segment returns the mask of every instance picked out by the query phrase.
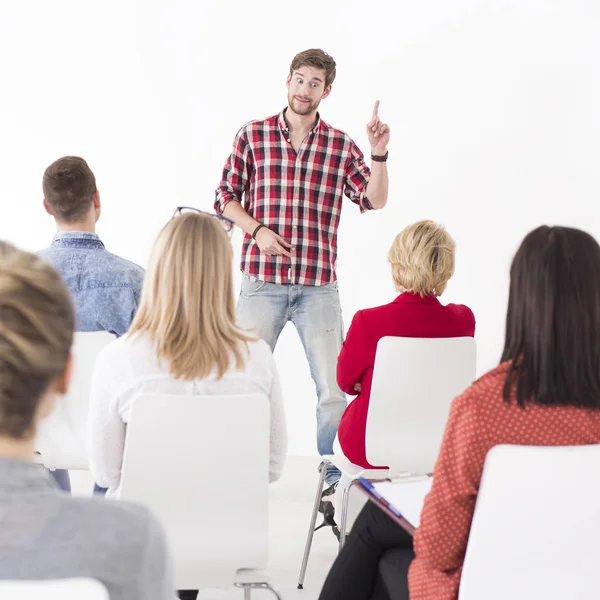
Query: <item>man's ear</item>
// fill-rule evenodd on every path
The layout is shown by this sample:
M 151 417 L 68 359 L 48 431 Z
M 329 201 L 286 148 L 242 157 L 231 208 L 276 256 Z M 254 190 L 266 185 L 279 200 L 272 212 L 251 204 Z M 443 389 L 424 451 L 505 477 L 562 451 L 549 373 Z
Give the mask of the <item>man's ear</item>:
M 322 99 L 324 99 L 328 97 L 331 92 L 332 88 L 332 87 L 331 83 L 325 90 L 322 96 Z
M 45 199 L 44 197 L 43 201 L 43 205 L 45 210 L 49 215 L 54 216 L 52 212 Z
M 98 210 L 99 209 L 101 208 L 100 194 L 98 190 L 97 190 L 93 193 L 92 197 L 94 208 Z
M 98 190 L 96 190 L 93 195 L 92 197 L 95 216 L 95 222 L 97 222 L 100 217 L 101 213 L 101 207 L 100 194 Z
M 286 79 L 286 87 L 289 88 L 291 80 L 291 74 L 289 74 Z

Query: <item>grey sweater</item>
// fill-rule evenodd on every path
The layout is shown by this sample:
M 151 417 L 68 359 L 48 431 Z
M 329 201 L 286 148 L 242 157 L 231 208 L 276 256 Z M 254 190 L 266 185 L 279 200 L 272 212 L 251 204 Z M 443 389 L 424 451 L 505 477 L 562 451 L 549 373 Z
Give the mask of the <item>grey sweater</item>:
M 145 508 L 123 501 L 113 501 L 100 498 L 73 498 L 57 489 L 52 479 L 42 467 L 28 462 L 0 457 L 0 579 L 40 579 L 85 576 L 97 579 L 105 585 L 112 600 L 173 600 L 174 596 L 170 562 L 161 527 Z

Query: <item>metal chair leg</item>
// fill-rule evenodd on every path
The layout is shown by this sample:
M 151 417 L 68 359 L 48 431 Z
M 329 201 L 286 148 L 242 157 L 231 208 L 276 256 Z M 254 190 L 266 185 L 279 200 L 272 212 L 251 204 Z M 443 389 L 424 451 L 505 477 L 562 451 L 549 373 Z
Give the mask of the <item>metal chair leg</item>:
M 339 553 L 341 551 L 345 542 L 347 527 L 347 521 L 349 500 L 349 496 L 351 488 L 356 484 L 357 480 L 353 479 L 345 489 L 344 489 L 342 501 L 341 519 L 340 526 Z
M 259 583 L 238 583 L 234 584 L 236 587 L 243 588 L 244 594 L 244 600 L 251 600 L 251 589 L 264 589 L 268 590 L 273 593 L 278 600 L 282 600 L 281 595 L 270 584 L 265 582 Z
M 323 491 L 327 468 L 330 461 L 324 459 L 318 483 L 310 522 L 307 539 L 300 572 L 297 589 L 303 589 L 308 560 L 312 544 L 318 511 L 319 506 L 321 499 L 321 495 Z

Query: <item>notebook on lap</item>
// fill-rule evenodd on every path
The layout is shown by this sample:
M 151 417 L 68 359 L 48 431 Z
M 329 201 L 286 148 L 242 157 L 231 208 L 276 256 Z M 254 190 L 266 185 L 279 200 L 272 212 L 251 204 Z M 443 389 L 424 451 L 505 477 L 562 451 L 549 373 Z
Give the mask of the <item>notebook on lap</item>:
M 392 519 L 412 535 L 420 522 L 420 516 L 426 495 L 430 491 L 433 479 L 430 475 L 401 481 L 393 481 L 387 480 L 372 482 L 362 478 L 358 479 L 358 488 L 368 495 L 370 500 L 378 506 Z

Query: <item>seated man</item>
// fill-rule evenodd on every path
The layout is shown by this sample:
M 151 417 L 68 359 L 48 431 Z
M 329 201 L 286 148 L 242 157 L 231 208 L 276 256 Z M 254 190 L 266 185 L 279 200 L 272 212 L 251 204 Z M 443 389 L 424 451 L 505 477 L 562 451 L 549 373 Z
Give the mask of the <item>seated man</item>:
M 101 212 L 100 196 L 96 186 L 95 176 L 83 158 L 68 156 L 57 160 L 46 169 L 43 178 L 44 209 L 55 218 L 57 231 L 50 246 L 37 253 L 55 267 L 71 292 L 76 310 L 76 331 L 89 332 L 104 330 L 119 336 L 127 332 L 139 302 L 144 274 L 143 268 L 107 251 L 94 229 Z M 66 491 L 70 491 L 69 472 L 57 470 L 52 473 L 60 487 Z M 103 491 L 96 486 L 95 491 Z

